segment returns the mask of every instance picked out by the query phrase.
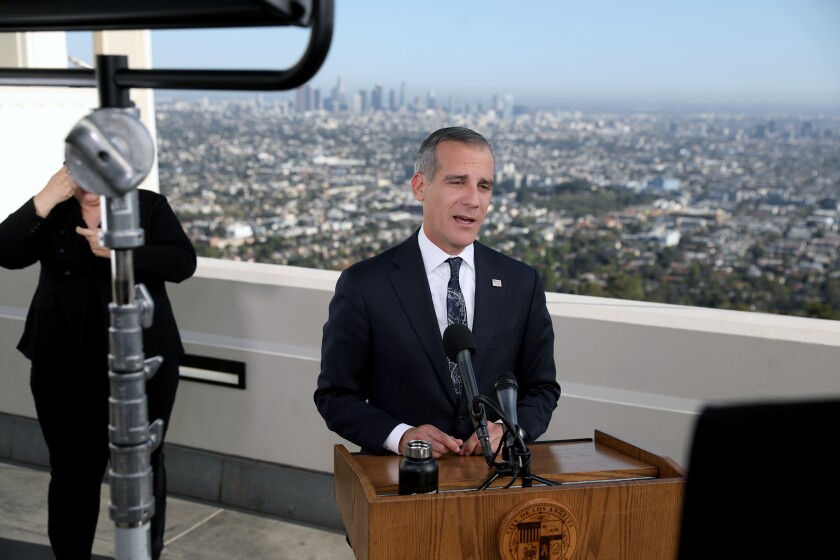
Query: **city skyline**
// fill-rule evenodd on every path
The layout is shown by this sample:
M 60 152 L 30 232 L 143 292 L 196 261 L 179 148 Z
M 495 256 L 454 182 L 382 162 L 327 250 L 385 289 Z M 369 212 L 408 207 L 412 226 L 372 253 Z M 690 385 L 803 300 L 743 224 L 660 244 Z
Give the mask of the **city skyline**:
M 631 4 L 614 1 L 594 3 L 536 2 L 519 8 L 497 1 L 445 3 L 436 0 L 423 3 L 421 14 L 413 4 L 372 2 L 336 3 L 335 28 L 330 54 L 310 85 L 328 93 L 340 77 L 349 95 L 382 84 L 387 92 L 405 82 L 409 97 L 424 96 L 433 89 L 441 99 L 452 96 L 466 102 L 487 102 L 494 95 L 512 94 L 519 103 L 530 105 L 652 104 L 673 106 L 690 105 L 817 106 L 831 109 L 840 106 L 840 17 L 840 3 L 830 0 L 725 2 L 718 0 L 671 3 L 660 0 Z M 157 68 L 287 68 L 296 62 L 308 39 L 309 30 L 295 28 L 252 28 L 248 29 L 152 31 L 153 66 Z M 68 52 L 86 61 L 92 58 L 91 40 L 83 33 L 68 33 Z

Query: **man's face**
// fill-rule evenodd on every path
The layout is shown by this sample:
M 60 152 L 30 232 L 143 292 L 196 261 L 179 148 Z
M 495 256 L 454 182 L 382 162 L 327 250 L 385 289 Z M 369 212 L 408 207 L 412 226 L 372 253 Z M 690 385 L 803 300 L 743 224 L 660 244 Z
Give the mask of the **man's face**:
M 453 141 L 445 141 L 438 144 L 436 152 L 439 167 L 432 180 L 416 172 L 411 181 L 414 197 L 423 203 L 424 232 L 434 244 L 449 254 L 458 254 L 476 239 L 491 200 L 494 169 L 494 158 L 488 148 L 477 148 Z

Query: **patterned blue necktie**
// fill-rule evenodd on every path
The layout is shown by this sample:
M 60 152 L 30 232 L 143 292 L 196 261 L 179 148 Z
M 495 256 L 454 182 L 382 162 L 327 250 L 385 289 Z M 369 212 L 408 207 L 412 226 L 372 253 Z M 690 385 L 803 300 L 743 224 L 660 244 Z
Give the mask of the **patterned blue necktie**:
M 464 297 L 459 284 L 459 270 L 463 259 L 459 257 L 452 257 L 447 260 L 450 266 L 451 275 L 448 283 L 446 300 L 447 304 L 447 324 L 459 323 L 464 325 L 468 325 L 467 316 L 467 311 Z M 463 389 L 463 384 L 459 368 L 455 362 L 448 360 L 449 369 L 456 395 L 460 396 Z

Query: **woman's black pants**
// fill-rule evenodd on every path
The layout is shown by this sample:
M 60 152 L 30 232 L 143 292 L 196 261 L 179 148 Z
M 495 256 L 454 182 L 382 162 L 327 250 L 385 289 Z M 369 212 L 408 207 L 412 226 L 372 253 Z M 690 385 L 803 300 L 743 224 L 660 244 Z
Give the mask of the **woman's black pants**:
M 51 474 L 48 496 L 48 534 L 56 560 L 90 558 L 99 514 L 101 485 L 109 460 L 108 409 L 109 384 L 106 371 L 102 371 L 102 359 L 95 358 L 82 365 L 33 363 L 30 381 L 39 423 L 48 448 Z M 177 361 L 163 363 L 146 387 L 150 423 L 161 417 L 167 428 L 174 403 L 179 379 Z M 155 511 L 150 528 L 153 560 L 159 559 L 163 546 L 166 505 L 166 478 L 162 443 L 151 455 Z

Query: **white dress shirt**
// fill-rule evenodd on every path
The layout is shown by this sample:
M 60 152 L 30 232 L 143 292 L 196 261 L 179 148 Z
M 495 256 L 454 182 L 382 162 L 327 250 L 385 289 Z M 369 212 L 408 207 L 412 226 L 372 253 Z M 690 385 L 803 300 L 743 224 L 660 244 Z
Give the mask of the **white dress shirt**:
M 418 236 L 419 247 L 421 252 L 441 336 L 448 325 L 446 299 L 448 284 L 451 274 L 450 265 L 446 260 L 454 256 L 459 256 L 463 259 L 459 271 L 459 284 L 464 297 L 467 310 L 468 327 L 472 330 L 475 299 L 475 271 L 474 248 L 472 244 L 468 246 L 458 255 L 449 255 L 429 240 L 421 226 Z M 404 423 L 396 426 L 386 440 L 384 446 L 388 450 L 400 454 L 399 443 L 404 433 L 413 427 Z

